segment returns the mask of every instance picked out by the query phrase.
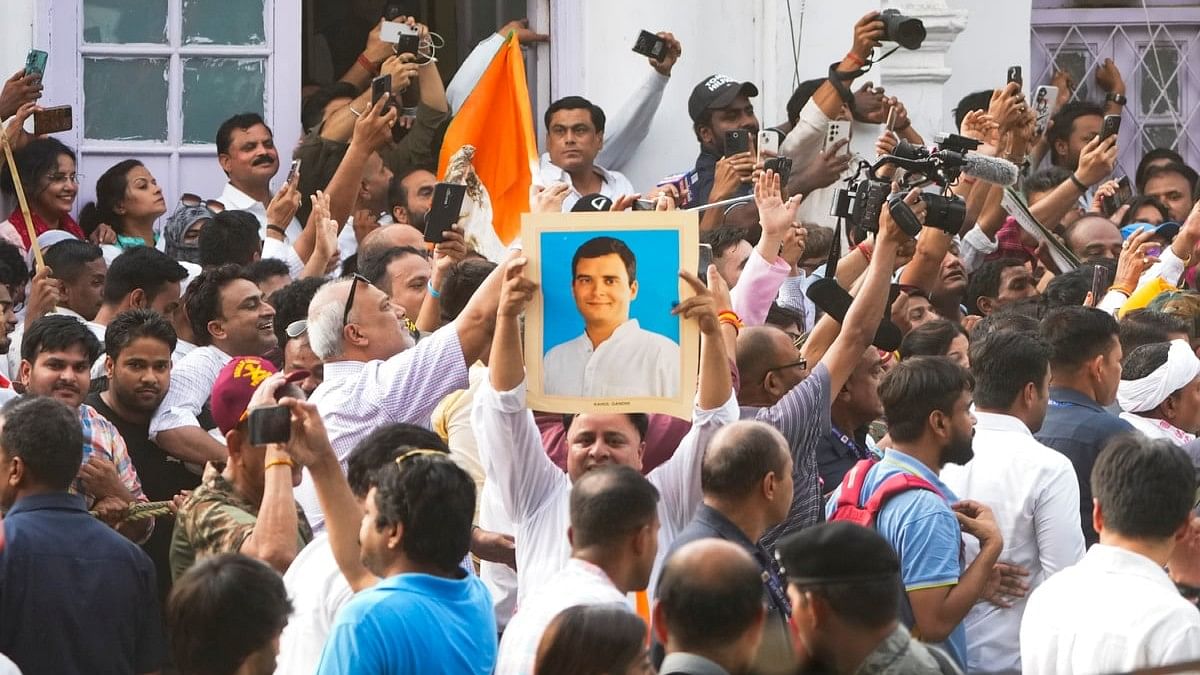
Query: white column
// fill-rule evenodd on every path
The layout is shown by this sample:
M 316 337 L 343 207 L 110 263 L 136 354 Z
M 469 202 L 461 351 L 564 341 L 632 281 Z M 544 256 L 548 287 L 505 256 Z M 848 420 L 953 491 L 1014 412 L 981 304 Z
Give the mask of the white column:
M 883 7 L 899 9 L 904 15 L 922 19 L 928 34 L 919 50 L 899 49 L 876 67 L 879 71 L 879 80 L 889 95 L 897 96 L 907 108 L 910 120 L 929 143 L 937 133 L 953 131 L 953 117 L 948 114 L 956 101 L 945 101 L 944 85 L 952 73 L 951 63 L 947 59 L 947 53 L 956 37 L 966 27 L 968 11 L 950 8 L 944 0 L 888 0 Z M 890 50 L 893 43 L 885 43 Z M 1027 43 L 1027 36 L 1020 36 Z
M 34 43 L 35 0 L 5 0 L 3 4 L 3 20 L 0 20 L 0 73 L 4 80 L 24 66 L 28 51 Z

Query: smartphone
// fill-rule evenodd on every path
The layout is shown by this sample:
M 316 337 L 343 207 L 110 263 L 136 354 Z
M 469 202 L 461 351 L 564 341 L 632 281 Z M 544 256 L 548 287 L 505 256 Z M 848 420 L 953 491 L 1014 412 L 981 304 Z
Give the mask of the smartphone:
M 711 245 L 706 243 L 699 244 L 698 267 L 698 278 L 707 286 L 707 272 L 709 267 L 713 262 L 713 254 Z
M 297 179 L 301 165 L 301 159 L 294 159 L 291 163 L 289 171 L 285 183 L 292 183 Z
M 250 413 L 248 423 L 250 445 L 259 446 L 274 443 L 285 443 L 289 441 L 291 436 L 291 410 L 284 406 L 271 406 L 253 409 Z
M 835 144 L 844 139 L 850 139 L 851 125 L 850 121 L 839 121 L 835 120 L 828 123 L 823 150 L 827 152 Z
M 400 28 L 403 24 L 384 19 L 386 20 L 381 20 L 380 34 L 379 37 L 380 41 L 395 44 L 399 41 L 401 33 Z
M 1097 264 L 1093 269 L 1093 277 L 1091 290 L 1092 300 L 1092 307 L 1097 306 L 1107 291 L 1109 284 L 1109 273 L 1107 268 Z
M 1008 67 L 1007 74 L 1007 83 L 1017 83 L 1019 86 L 1023 84 L 1022 74 L 1022 70 L 1021 66 L 1015 66 Z
M 725 137 L 725 149 L 724 156 L 727 157 L 750 151 L 751 149 L 751 143 L 750 132 L 744 129 L 734 129 L 726 132 Z
M 1124 204 L 1132 199 L 1132 187 L 1128 177 L 1124 176 L 1118 180 L 1117 192 L 1115 194 L 1102 198 L 1101 203 L 1101 209 L 1105 216 L 1111 216 Z
M 1120 127 L 1121 115 L 1105 115 L 1103 121 L 1102 129 L 1099 136 L 1101 141 L 1106 140 L 1108 137 L 1117 135 Z
M 1039 136 L 1045 132 L 1049 121 L 1055 111 L 1055 107 L 1058 95 L 1058 87 L 1051 85 L 1041 85 L 1035 91 L 1033 105 L 1036 116 L 1035 129 L 1035 134 Z
M 666 40 L 646 30 L 641 30 L 632 50 L 637 53 L 657 61 L 662 61 L 668 52 L 669 46 Z
M 398 28 L 395 50 L 396 54 L 417 54 L 419 49 L 420 43 L 419 30 L 414 26 L 409 26 L 408 24 L 394 23 Z
M 48 59 L 48 53 L 44 51 L 35 49 L 31 49 L 28 54 L 25 69 L 25 74 L 28 75 L 36 74 L 40 76 L 44 75 Z
M 779 147 L 781 142 L 779 131 L 772 129 L 761 130 L 758 134 L 757 141 L 758 160 L 760 163 L 771 157 L 779 155 Z
M 780 183 L 781 189 L 785 189 L 789 179 L 792 168 L 792 162 L 791 158 L 785 157 L 773 157 L 768 159 L 764 163 L 764 170 L 771 170 L 780 177 Z
M 889 108 L 885 128 L 889 131 L 893 131 L 894 129 L 896 113 L 897 108 L 893 106 Z
M 392 79 L 390 74 L 384 74 L 377 77 L 372 80 L 372 108 L 376 105 L 380 99 L 386 95 L 390 94 L 392 87 Z
M 69 130 L 73 127 L 72 107 L 68 105 L 47 108 L 33 113 L 33 134 L 38 135 L 57 133 Z
M 424 236 L 426 242 L 439 243 L 444 240 L 443 233 L 456 224 L 461 215 L 461 211 L 466 192 L 466 186 L 453 183 L 438 182 L 435 187 L 432 205 L 426 217 Z

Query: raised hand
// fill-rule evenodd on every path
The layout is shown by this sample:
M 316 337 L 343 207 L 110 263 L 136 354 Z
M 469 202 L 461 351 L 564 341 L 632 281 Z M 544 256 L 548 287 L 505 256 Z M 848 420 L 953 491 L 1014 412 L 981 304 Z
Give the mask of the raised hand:
M 388 94 L 383 96 L 357 118 L 354 127 L 351 140 L 351 145 L 362 146 L 372 151 L 376 151 L 389 145 L 392 141 L 392 128 L 396 122 L 399 111 L 393 106 L 387 105 L 392 95 Z
M 294 217 L 300 205 L 301 197 L 298 189 L 291 182 L 285 182 L 272 198 L 266 209 L 267 223 L 286 229 Z M 278 238 L 283 238 L 279 233 L 268 230 L 268 235 L 274 234 Z
M 24 68 L 13 74 L 4 84 L 0 92 L 0 120 L 6 119 L 12 115 L 16 114 L 22 106 L 35 102 L 40 98 L 43 88 L 40 75 L 34 74 L 26 75 Z
M 714 290 L 706 286 L 699 278 L 689 271 L 681 270 L 679 274 L 691 287 L 695 294 L 679 303 L 670 313 L 697 323 L 701 332 L 706 335 L 719 335 L 719 325 Z M 710 266 L 708 273 L 709 281 L 714 281 L 715 266 Z
M 529 259 L 523 256 L 518 256 L 508 262 L 503 285 L 501 291 L 498 314 L 505 317 L 516 318 L 523 312 L 532 298 L 538 287 L 536 283 L 524 276 L 524 271 Z
M 661 74 L 666 77 L 670 77 L 673 68 L 675 64 L 681 56 L 682 52 L 681 44 L 671 32 L 657 32 L 657 37 L 664 39 L 667 43 L 668 47 L 663 59 L 660 61 L 650 58 L 649 62 L 652 67 Z
M 782 241 L 795 221 L 795 215 L 803 197 L 802 195 L 794 195 L 784 203 L 782 197 L 779 175 L 768 169 L 761 180 L 754 185 L 754 195 L 759 214 L 759 220 L 763 230 L 763 235 Z
M 872 10 L 857 21 L 854 27 L 853 40 L 850 52 L 864 62 L 869 59 L 874 49 L 880 46 L 885 30 L 884 22 L 879 18 L 881 12 Z
M 561 213 L 563 203 L 570 190 L 570 186 L 564 182 L 556 182 L 546 186 L 533 186 L 533 196 L 531 208 L 532 213 Z
M 498 34 L 506 38 L 510 32 L 515 32 L 516 37 L 520 44 L 543 43 L 548 43 L 551 35 L 547 34 L 538 33 L 529 28 L 529 20 L 525 18 L 515 20 L 511 21 L 502 26 L 497 31 Z

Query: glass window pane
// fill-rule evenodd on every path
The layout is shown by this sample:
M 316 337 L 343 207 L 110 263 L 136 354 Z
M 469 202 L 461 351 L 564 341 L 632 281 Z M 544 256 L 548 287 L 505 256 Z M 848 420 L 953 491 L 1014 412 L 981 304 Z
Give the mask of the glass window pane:
M 246 112 L 264 114 L 265 73 L 265 60 L 249 58 L 216 58 L 195 57 L 183 59 L 183 143 L 214 143 L 217 129 L 224 120 L 236 114 Z
M 1148 124 L 1143 127 L 1143 152 L 1147 152 L 1152 149 L 1157 148 L 1161 148 L 1176 149 L 1179 133 L 1177 128 L 1174 124 L 1169 123 L 1165 124 Z
M 1076 86 L 1075 94 L 1071 100 L 1091 100 L 1091 78 L 1087 77 L 1090 55 L 1085 49 L 1073 50 L 1061 50 L 1055 60 L 1056 69 L 1066 71 L 1070 76 L 1071 80 Z
M 84 134 L 87 139 L 121 140 L 167 141 L 167 121 L 168 87 L 167 74 L 168 60 L 164 58 L 84 58 Z M 131 97 L 136 97 L 136 109 L 130 109 Z
M 167 0 L 83 0 L 83 37 L 85 43 L 108 43 L 112 44 L 139 43 L 166 44 Z
M 264 0 L 183 0 L 182 6 L 183 12 L 182 32 L 184 44 L 265 45 L 264 15 Z
M 1179 67 L 1179 51 L 1174 45 L 1167 43 L 1157 43 L 1143 52 L 1139 72 L 1141 82 L 1140 97 L 1142 114 L 1168 114 L 1173 110 L 1177 113 L 1181 112 L 1179 85 L 1176 72 Z

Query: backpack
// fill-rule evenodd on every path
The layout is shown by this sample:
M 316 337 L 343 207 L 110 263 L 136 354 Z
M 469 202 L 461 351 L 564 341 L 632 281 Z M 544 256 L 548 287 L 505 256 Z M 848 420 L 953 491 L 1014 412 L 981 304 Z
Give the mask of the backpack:
M 941 495 L 940 491 L 929 482 L 918 476 L 906 472 L 894 475 L 884 480 L 863 504 L 862 489 L 867 473 L 879 461 L 875 459 L 864 459 L 856 463 L 843 479 L 834 514 L 830 517 L 829 521 L 845 520 L 863 526 L 873 528 L 877 514 L 888 500 L 901 493 L 914 489 L 926 490 Z

